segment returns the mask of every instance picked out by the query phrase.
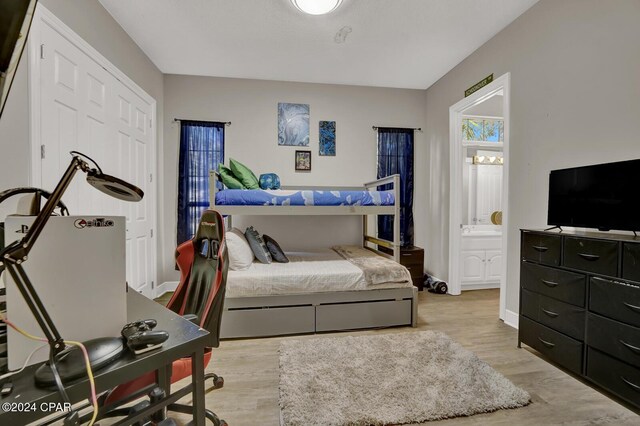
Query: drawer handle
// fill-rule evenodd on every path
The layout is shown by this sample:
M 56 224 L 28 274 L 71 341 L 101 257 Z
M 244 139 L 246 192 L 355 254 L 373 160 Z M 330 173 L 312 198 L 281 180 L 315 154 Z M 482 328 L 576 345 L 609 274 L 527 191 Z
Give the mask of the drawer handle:
M 555 347 L 555 344 L 544 340 L 542 338 L 538 337 L 538 340 L 544 345 L 549 348 L 551 348 Z
M 630 309 L 638 313 L 640 313 L 640 306 L 638 306 L 632 305 L 626 302 L 623 302 L 625 306 L 626 306 Z
M 627 379 L 623 376 L 619 376 L 622 380 L 624 382 L 633 389 L 639 392 L 640 392 L 640 386 L 637 385 L 633 383 Z
M 536 245 L 532 246 L 536 251 L 542 252 L 546 252 L 548 249 L 548 247 L 542 246 L 534 246 Z
M 558 317 L 559 314 L 545 309 L 543 308 L 541 308 L 542 311 L 550 317 L 554 318 Z
M 633 352 L 637 354 L 640 354 L 640 347 L 637 347 L 627 343 L 624 341 L 620 339 L 619 342 Z
M 599 255 L 595 255 L 583 253 L 578 253 L 579 256 L 588 261 L 597 261 L 600 257 Z
M 555 282 L 542 279 L 541 282 L 547 286 L 550 287 L 557 287 L 559 284 Z
M 412 256 L 412 253 L 401 253 L 402 256 Z

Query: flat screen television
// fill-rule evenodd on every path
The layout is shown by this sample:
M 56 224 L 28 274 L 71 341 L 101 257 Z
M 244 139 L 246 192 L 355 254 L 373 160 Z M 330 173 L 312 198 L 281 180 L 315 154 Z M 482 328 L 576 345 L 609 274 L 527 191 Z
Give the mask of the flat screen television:
M 640 231 L 640 159 L 550 171 L 549 194 L 548 224 L 555 226 L 566 226 L 586 228 L 595 228 L 602 231 L 617 230 Z

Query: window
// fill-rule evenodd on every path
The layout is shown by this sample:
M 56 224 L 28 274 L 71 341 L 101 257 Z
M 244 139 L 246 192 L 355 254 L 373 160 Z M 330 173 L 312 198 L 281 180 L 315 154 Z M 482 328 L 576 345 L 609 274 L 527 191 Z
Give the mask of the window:
M 192 238 L 195 234 L 202 213 L 209 205 L 209 171 L 218 169 L 219 164 L 224 162 L 224 137 L 225 129 L 224 123 L 188 121 L 181 121 L 181 130 L 179 160 L 178 183 L 177 240 L 178 245 Z
M 377 175 L 378 179 L 395 174 L 400 174 L 400 242 L 402 246 L 413 246 L 413 189 L 414 131 L 410 129 L 378 128 L 378 142 Z M 393 216 L 378 216 L 378 236 L 383 239 L 393 241 Z M 380 189 L 385 190 L 390 189 L 392 185 L 384 185 Z
M 501 119 L 479 118 L 464 118 L 462 122 L 463 140 L 470 141 L 495 142 L 503 142 L 504 138 L 504 121 Z

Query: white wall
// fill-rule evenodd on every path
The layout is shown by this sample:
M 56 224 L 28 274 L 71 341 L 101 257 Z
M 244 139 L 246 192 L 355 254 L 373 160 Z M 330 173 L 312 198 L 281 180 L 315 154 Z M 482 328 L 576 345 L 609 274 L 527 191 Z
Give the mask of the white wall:
M 355 186 L 376 178 L 376 134 L 372 129 L 373 124 L 402 127 L 423 127 L 425 116 L 425 92 L 421 90 L 409 90 L 220 78 L 166 75 L 164 88 L 165 102 L 164 122 L 165 138 L 162 192 L 167 196 L 162 209 L 163 223 L 162 234 L 164 239 L 162 251 L 165 281 L 177 280 L 173 259 L 176 241 L 176 187 L 180 124 L 173 122 L 173 118 L 196 119 L 214 121 L 231 121 L 232 125 L 226 128 L 225 149 L 225 161 L 234 158 L 244 163 L 258 174 L 275 171 L 285 185 Z M 252 217 L 234 221 L 234 225 L 243 228 L 252 223 L 262 233 L 267 233 L 276 239 L 285 250 L 325 247 L 341 243 L 361 243 L 361 222 L 359 218 L 313 217 Z M 310 147 L 284 147 L 277 144 L 277 102 L 305 103 L 310 105 Z M 419 159 L 427 156 L 423 133 L 416 132 L 415 214 L 424 210 L 425 169 Z M 335 157 L 319 157 L 318 124 L 320 120 L 336 120 L 337 148 Z M 312 172 L 294 172 L 294 153 L 296 149 L 312 150 Z M 416 244 L 424 242 L 424 228 L 416 221 Z
M 548 174 L 553 169 L 640 157 L 640 141 L 638 137 L 638 118 L 640 114 L 640 27 L 640 2 L 636 0 L 601 1 L 597 0 L 542 0 L 535 5 L 427 90 L 427 108 L 426 141 L 428 145 L 429 193 L 427 208 L 427 268 L 440 278 L 448 276 L 449 188 L 449 107 L 463 98 L 464 90 L 492 72 L 496 78 L 507 72 L 511 72 L 511 119 L 509 219 L 507 309 L 518 312 L 519 254 L 519 228 L 540 228 L 546 226 Z

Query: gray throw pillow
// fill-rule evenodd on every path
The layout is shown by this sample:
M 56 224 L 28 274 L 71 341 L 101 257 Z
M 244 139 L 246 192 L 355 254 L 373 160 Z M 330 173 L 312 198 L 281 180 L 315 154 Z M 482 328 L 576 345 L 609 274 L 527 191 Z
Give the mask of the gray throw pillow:
M 262 237 L 268 249 L 271 254 L 274 261 L 280 263 L 288 263 L 289 260 L 279 245 L 274 239 L 264 233 Z
M 256 258 L 262 263 L 268 264 L 272 263 L 272 258 L 271 254 L 266 245 L 264 241 L 257 231 L 251 226 L 245 230 L 245 236 Z

